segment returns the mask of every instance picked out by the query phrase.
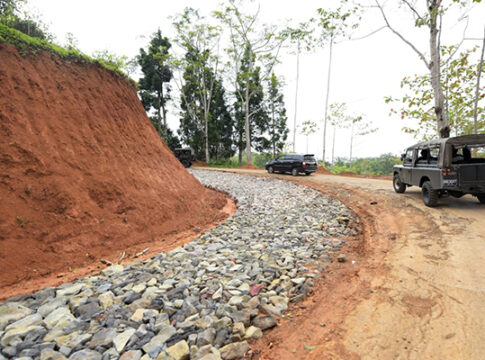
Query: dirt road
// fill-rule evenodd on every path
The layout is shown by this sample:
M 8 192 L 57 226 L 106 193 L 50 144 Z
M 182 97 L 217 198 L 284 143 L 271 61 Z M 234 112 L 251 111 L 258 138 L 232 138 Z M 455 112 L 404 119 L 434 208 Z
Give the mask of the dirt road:
M 315 175 L 311 177 L 276 175 L 284 179 L 303 183 L 335 196 L 355 210 L 363 221 L 363 230 L 360 241 L 351 241 L 345 250 L 347 259 L 345 263 L 334 263 L 327 269 L 325 278 L 318 284 L 314 295 L 302 304 L 296 304 L 277 329 L 271 332 L 252 347 L 257 358 L 266 359 L 483 359 L 485 355 L 485 234 L 485 207 L 474 198 L 467 196 L 460 199 L 447 198 L 441 201 L 442 205 L 431 210 L 422 204 L 419 188 L 412 187 L 404 194 L 395 194 L 390 181 L 335 176 Z M 236 170 L 243 173 L 266 176 L 263 171 Z

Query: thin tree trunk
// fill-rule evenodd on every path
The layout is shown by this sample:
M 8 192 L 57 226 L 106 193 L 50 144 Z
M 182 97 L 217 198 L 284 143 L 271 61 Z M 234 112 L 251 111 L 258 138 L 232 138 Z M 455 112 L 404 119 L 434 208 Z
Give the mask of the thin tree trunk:
M 477 79 L 476 93 L 474 103 L 474 133 L 478 135 L 478 111 L 477 113 L 478 107 L 479 94 L 480 86 L 480 79 L 483 65 L 485 46 L 485 26 L 484 29 L 484 36 L 483 40 L 481 56 L 478 70 Z
M 327 81 L 327 88 L 325 106 L 324 122 L 323 137 L 323 145 L 322 160 L 324 165 L 325 165 L 326 145 L 326 132 L 327 128 L 328 112 L 328 107 L 330 87 L 331 73 L 332 57 L 333 39 L 333 35 L 330 39 L 329 58 L 328 72 Z
M 165 105 L 163 99 L 163 84 L 161 90 L 159 93 L 159 103 L 162 109 L 163 121 L 163 132 L 162 132 L 164 140 L 167 141 L 167 127 L 166 112 Z
M 277 157 L 276 156 L 276 139 L 275 141 L 276 132 L 275 119 L 275 115 L 274 102 L 272 105 L 272 132 L 271 136 L 273 148 L 273 158 Z
M 332 155 L 331 162 L 333 166 L 334 163 L 334 151 L 335 147 L 336 131 L 336 127 L 334 126 L 333 138 L 332 147 Z
M 210 160 L 209 148 L 208 131 L 208 119 L 209 115 L 206 111 L 204 115 L 205 119 L 205 129 L 204 133 L 205 139 L 205 153 L 206 163 L 209 164 Z
M 438 43 L 438 37 L 439 31 L 437 25 L 437 20 L 440 0 L 434 7 L 430 7 L 430 22 L 429 26 L 430 32 L 430 47 L 431 61 L 429 65 L 431 74 L 431 79 L 434 95 L 435 111 L 437 122 L 438 133 L 441 138 L 446 138 L 450 136 L 450 128 L 447 114 L 444 107 L 444 98 L 441 83 L 440 46 Z
M 299 63 L 300 47 L 300 43 L 298 39 L 297 52 L 297 58 L 296 75 L 296 79 L 295 100 L 294 121 L 293 142 L 293 152 L 296 152 L 296 141 L 297 121 L 297 111 L 298 97 L 299 77 Z
M 245 127 L 246 149 L 247 161 L 250 165 L 251 161 L 251 138 L 250 133 L 249 112 L 249 73 L 248 71 L 248 76 L 246 81 L 245 98 Z

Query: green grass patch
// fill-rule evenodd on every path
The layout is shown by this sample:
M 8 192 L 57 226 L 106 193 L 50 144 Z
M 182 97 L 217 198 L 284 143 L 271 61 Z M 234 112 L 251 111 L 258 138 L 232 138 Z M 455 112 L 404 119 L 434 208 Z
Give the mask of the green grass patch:
M 81 64 L 94 64 L 100 66 L 105 69 L 114 72 L 127 81 L 132 86 L 136 87 L 136 83 L 131 79 L 117 67 L 111 64 L 108 64 L 102 60 L 94 59 L 82 53 L 75 49 L 66 49 L 50 42 L 29 36 L 19 31 L 0 23 L 0 42 L 8 43 L 16 47 L 21 56 L 35 56 L 36 53 L 40 51 L 46 51 L 55 54 L 64 59 L 73 60 Z

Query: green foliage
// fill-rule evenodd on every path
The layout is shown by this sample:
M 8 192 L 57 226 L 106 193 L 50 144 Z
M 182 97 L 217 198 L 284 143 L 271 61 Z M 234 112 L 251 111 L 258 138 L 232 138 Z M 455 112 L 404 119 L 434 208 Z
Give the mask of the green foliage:
M 401 163 L 400 158 L 391 154 L 384 154 L 378 157 L 361 158 L 350 161 L 347 159 L 338 158 L 335 164 L 326 167 L 332 172 L 338 174 L 344 172 L 351 172 L 362 175 L 388 175 L 392 174 L 393 166 Z
M 271 145 L 270 141 L 264 135 L 269 128 L 270 118 L 264 104 L 264 93 L 261 78 L 261 68 L 255 65 L 256 55 L 247 47 L 243 57 L 237 78 L 237 89 L 235 93 L 236 100 L 234 104 L 235 118 L 236 142 L 238 149 L 241 155 L 246 145 L 245 129 L 246 125 L 246 115 L 249 119 L 249 126 L 251 145 L 259 152 L 269 149 Z M 276 96 L 274 105 L 278 107 Z M 246 110 L 246 101 L 248 105 Z
M 247 164 L 247 158 L 245 152 L 242 156 L 242 160 L 243 161 L 239 162 L 238 158 L 234 156 L 229 158 L 212 159 L 208 165 L 212 167 L 223 168 L 235 168 Z M 258 153 L 253 152 L 251 156 L 252 158 L 252 164 L 257 167 L 261 168 L 265 168 L 266 163 L 274 158 L 273 154 L 268 152 Z M 280 154 L 276 154 L 277 157 Z
M 150 120 L 152 124 L 161 138 L 162 138 L 166 145 L 173 151 L 174 149 L 181 148 L 182 146 L 179 138 L 174 133 L 171 129 L 167 127 L 166 132 L 162 125 L 162 128 L 159 132 L 159 123 L 158 118 L 154 116 L 149 116 Z
M 64 59 L 67 59 L 75 61 L 81 64 L 96 64 L 108 70 L 116 73 L 134 86 L 134 82 L 130 79 L 118 68 L 91 58 L 88 56 L 74 49 L 69 50 L 44 40 L 28 36 L 17 30 L 11 28 L 3 24 L 0 24 L 0 42 L 3 42 L 11 44 L 16 47 L 21 55 L 25 56 L 29 55 L 33 56 L 40 51 L 47 51 L 55 54 Z
M 273 156 L 282 151 L 283 148 L 288 136 L 289 130 L 287 126 L 287 121 L 286 110 L 282 92 L 281 91 L 281 83 L 273 72 L 268 82 L 269 82 L 268 97 L 267 101 L 268 113 L 270 122 L 268 128 L 270 148 L 273 152 Z
M 443 65 L 441 83 L 445 99 L 445 109 L 448 113 L 451 130 L 456 135 L 473 134 L 474 123 L 473 118 L 473 107 L 475 96 L 478 67 L 480 65 L 470 59 L 477 50 L 477 46 L 459 54 L 456 58 Z M 404 132 L 412 134 L 418 139 L 430 139 L 436 137 L 436 124 L 434 106 L 434 95 L 429 74 L 425 75 L 417 75 L 406 77 L 401 81 L 401 86 L 404 90 L 404 95 L 400 98 L 385 97 L 385 102 L 394 105 L 390 110 L 390 115 L 396 115 L 406 121 L 412 120 L 417 121 L 417 126 L 407 125 L 403 127 Z M 480 133 L 485 131 L 485 87 L 482 86 L 479 93 L 478 112 L 478 128 Z M 454 46 L 446 47 L 441 48 L 443 58 L 448 57 L 456 50 Z
M 143 106 L 148 113 L 152 108 L 156 111 L 158 119 L 158 133 L 167 130 L 166 117 L 166 104 L 170 99 L 170 93 L 171 89 L 169 84 L 173 76 L 171 67 L 169 63 L 170 56 L 169 51 L 171 44 L 167 37 L 163 37 L 159 28 L 152 36 L 148 50 L 140 49 L 140 54 L 138 58 L 138 62 L 143 73 L 143 77 L 139 81 L 139 92 Z

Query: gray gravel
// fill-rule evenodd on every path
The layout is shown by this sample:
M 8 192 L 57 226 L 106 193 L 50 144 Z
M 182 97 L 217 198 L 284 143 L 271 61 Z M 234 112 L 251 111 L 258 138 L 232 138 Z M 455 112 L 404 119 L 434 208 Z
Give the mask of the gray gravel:
M 348 227 L 354 220 L 351 211 L 339 202 L 309 188 L 278 180 L 217 172 L 196 170 L 192 172 L 203 184 L 228 193 L 237 201 L 238 211 L 223 224 L 205 233 L 191 243 L 167 253 L 163 253 L 145 261 L 136 261 L 126 266 L 114 265 L 104 270 L 97 276 L 92 276 L 54 288 L 46 288 L 32 295 L 18 296 L 0 305 L 0 360 L 12 358 L 27 359 L 119 359 L 125 360 L 172 359 L 237 359 L 250 349 L 247 341 L 263 336 L 263 331 L 276 326 L 278 318 L 288 310 L 288 303 L 302 300 L 312 289 L 314 278 L 321 276 L 325 265 L 341 247 L 346 237 L 356 233 Z

